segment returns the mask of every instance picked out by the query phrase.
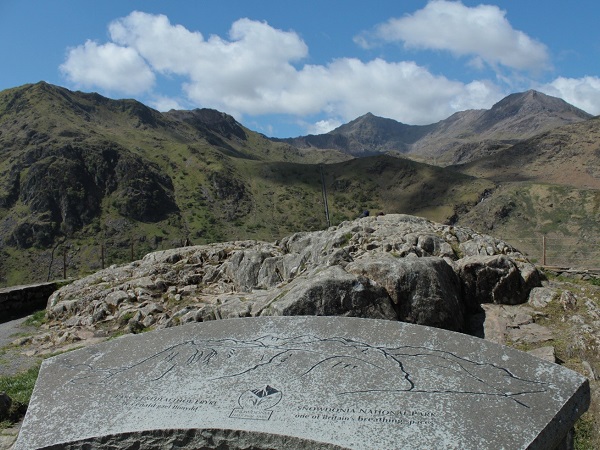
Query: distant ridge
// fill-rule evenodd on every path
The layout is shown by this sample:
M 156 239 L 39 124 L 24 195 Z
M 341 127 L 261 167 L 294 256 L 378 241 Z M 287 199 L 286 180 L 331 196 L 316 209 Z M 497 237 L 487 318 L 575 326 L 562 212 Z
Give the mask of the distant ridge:
M 582 189 L 591 189 L 600 190 L 600 116 L 586 121 L 567 125 L 544 132 L 516 144 L 493 155 L 456 167 L 462 172 L 476 177 L 494 180 L 500 183 L 506 180 L 516 180 L 567 185 Z
M 367 156 L 384 153 L 388 151 L 408 152 L 413 144 L 431 132 L 433 125 L 423 126 L 407 125 L 395 120 L 376 116 L 371 113 L 367 113 L 346 124 L 342 125 L 328 133 L 319 135 L 311 135 L 288 139 L 275 139 L 279 141 L 286 142 L 299 148 L 314 147 L 324 149 L 336 149 L 355 156 Z
M 335 149 L 355 156 L 365 156 L 390 152 L 402 153 L 417 159 L 429 161 L 434 160 L 444 165 L 470 161 L 497 151 L 524 139 L 560 126 L 590 119 L 591 115 L 558 98 L 533 90 L 521 93 L 511 94 L 497 103 L 490 110 L 470 110 L 459 112 L 437 123 L 423 126 L 405 124 L 368 113 L 325 134 L 304 136 L 290 139 L 276 139 L 301 148 Z

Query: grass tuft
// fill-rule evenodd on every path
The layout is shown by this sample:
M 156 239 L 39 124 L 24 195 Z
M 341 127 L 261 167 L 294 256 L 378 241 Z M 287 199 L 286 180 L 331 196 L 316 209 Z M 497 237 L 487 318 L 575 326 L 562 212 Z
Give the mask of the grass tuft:
M 9 419 L 0 423 L 0 429 L 7 428 L 21 419 L 25 412 L 29 403 L 39 372 L 41 366 L 37 365 L 24 372 L 11 376 L 6 376 L 0 377 L 0 392 L 5 392 L 12 400 L 12 404 L 9 413 Z
M 43 324 L 47 322 L 46 310 L 44 309 L 45 310 L 36 311 L 23 322 L 23 325 L 28 326 L 33 326 L 38 328 Z

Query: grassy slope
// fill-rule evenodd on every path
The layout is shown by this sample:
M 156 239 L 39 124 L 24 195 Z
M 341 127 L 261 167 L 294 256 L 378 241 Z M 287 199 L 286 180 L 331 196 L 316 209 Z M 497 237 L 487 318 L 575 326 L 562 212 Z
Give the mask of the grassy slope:
M 584 122 L 563 126 L 531 138 L 497 154 L 456 168 L 464 173 L 494 181 L 500 186 L 486 199 L 460 218 L 459 224 L 473 227 L 507 240 L 538 262 L 543 262 L 542 236 L 546 236 L 546 264 L 570 267 L 600 268 L 600 118 L 593 118 Z
M 149 251 L 181 245 L 187 240 L 197 244 L 234 239 L 258 239 L 273 240 L 297 231 L 322 229 L 327 226 L 321 187 L 321 163 L 327 190 L 332 224 L 357 217 L 364 209 L 421 215 L 442 222 L 452 215 L 456 203 L 474 203 L 484 190 L 493 187 L 492 183 L 399 158 L 384 156 L 353 160 L 339 153 L 311 149 L 299 150 L 282 143 L 273 143 L 261 135 L 246 129 L 246 138 L 216 136 L 165 116 L 134 101 L 111 101 L 94 94 L 75 93 L 45 84 L 38 84 L 0 93 L 0 147 L 3 153 L 0 165 L 0 192 L 6 197 L 10 191 L 16 164 L 21 164 L 21 180 L 27 175 L 28 165 L 23 163 L 23 155 L 71 145 L 88 149 L 117 145 L 121 152 L 128 152 L 157 167 L 172 180 L 174 196 L 179 209 L 163 220 L 147 223 L 131 220 L 119 214 L 116 193 L 108 195 L 103 200 L 100 214 L 55 248 L 31 248 L 18 250 L 5 244 L 0 250 L 4 255 L 0 274 L 5 285 L 62 277 L 65 254 L 68 268 L 66 276 L 76 276 L 101 268 L 101 248 L 103 244 L 105 265 L 139 258 Z M 0 209 L 0 220 L 7 231 L 12 225 L 31 216 L 29 206 L 20 199 L 9 209 Z
M 600 189 L 600 118 L 597 117 L 584 122 L 568 125 L 554 129 L 522 142 L 496 154 L 459 167 L 462 172 L 478 177 L 488 178 L 497 182 L 516 181 L 526 181 L 570 186 L 583 189 Z
M 600 264 L 600 191 L 581 189 L 566 186 L 522 182 L 504 184 L 459 219 L 460 224 L 484 231 L 507 241 L 525 253 L 535 262 L 543 263 L 543 236 L 546 236 L 546 264 L 568 267 L 599 268 Z

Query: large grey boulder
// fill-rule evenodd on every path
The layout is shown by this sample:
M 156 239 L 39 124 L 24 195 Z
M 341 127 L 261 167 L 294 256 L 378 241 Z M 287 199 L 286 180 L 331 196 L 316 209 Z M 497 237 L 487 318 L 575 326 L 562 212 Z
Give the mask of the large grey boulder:
M 361 275 L 374 281 L 384 287 L 392 299 L 398 313 L 398 317 L 401 321 L 459 331 L 463 329 L 465 324 L 465 306 L 461 297 L 461 291 L 460 280 L 449 264 L 443 259 L 435 257 L 409 258 L 397 258 L 389 254 L 384 254 L 376 256 L 365 257 L 346 266 L 348 272 Z
M 539 283 L 539 274 L 526 266 L 526 271 L 522 272 L 514 260 L 504 255 L 495 255 L 491 256 L 474 256 L 462 258 L 456 262 L 457 269 L 463 288 L 463 294 L 467 307 L 471 310 L 477 310 L 480 304 L 487 303 L 514 305 L 526 302 L 531 289 Z
M 282 289 L 281 294 L 272 301 L 266 308 L 261 311 L 261 315 L 289 316 L 296 315 L 341 316 L 397 320 L 397 315 L 389 295 L 384 288 L 374 283 L 367 277 L 354 275 L 337 266 L 332 266 L 321 270 L 316 271 L 296 279 L 289 285 Z

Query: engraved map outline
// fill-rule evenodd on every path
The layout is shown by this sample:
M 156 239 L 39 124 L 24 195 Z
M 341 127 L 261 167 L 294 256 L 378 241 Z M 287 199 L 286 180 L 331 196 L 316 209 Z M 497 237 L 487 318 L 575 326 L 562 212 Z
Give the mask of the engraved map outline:
M 139 382 L 156 383 L 169 377 L 192 373 L 201 377 L 207 382 L 244 377 L 251 375 L 270 376 L 276 373 L 291 380 L 318 379 L 335 374 L 337 382 L 329 383 L 336 395 L 347 396 L 378 392 L 490 396 L 510 401 L 529 409 L 526 399 L 527 395 L 548 392 L 549 384 L 538 380 L 523 378 L 497 363 L 463 357 L 451 351 L 415 345 L 382 346 L 344 337 L 323 337 L 310 333 L 287 337 L 267 333 L 255 338 L 190 339 L 167 347 L 148 356 L 119 367 L 110 367 L 106 357 L 94 358 L 89 363 L 71 364 L 65 361 L 64 366 L 75 371 L 68 383 L 80 385 L 85 384 L 125 383 L 133 377 Z

